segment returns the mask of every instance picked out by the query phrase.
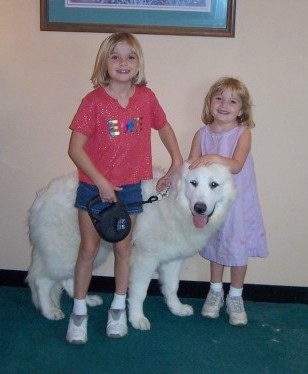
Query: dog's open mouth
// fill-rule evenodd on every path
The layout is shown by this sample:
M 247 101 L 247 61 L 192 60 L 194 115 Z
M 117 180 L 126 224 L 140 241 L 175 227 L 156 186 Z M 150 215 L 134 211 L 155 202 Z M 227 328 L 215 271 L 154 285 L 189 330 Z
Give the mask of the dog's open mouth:
M 193 218 L 193 222 L 195 227 L 198 228 L 202 228 L 208 223 L 209 217 L 210 216 L 204 215 L 194 215 Z
M 195 227 L 197 228 L 201 228 L 205 227 L 205 226 L 208 222 L 211 216 L 213 215 L 215 208 L 214 208 L 212 212 L 208 215 L 193 215 L 193 222 Z

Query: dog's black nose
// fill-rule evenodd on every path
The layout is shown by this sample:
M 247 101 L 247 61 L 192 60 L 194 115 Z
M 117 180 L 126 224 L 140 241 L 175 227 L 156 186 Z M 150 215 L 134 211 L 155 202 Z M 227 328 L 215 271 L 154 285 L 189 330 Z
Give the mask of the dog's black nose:
M 206 204 L 205 203 L 201 203 L 199 202 L 194 205 L 194 209 L 197 214 L 202 214 L 206 212 L 207 208 Z

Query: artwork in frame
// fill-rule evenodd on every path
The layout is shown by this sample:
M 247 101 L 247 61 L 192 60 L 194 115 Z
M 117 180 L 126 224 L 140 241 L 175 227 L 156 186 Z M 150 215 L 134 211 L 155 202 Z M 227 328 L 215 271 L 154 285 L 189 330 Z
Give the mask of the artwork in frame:
M 140 34 L 180 35 L 201 36 L 235 37 L 235 16 L 236 0 L 40 0 L 40 30 L 45 31 L 94 32 L 114 33 L 122 31 Z

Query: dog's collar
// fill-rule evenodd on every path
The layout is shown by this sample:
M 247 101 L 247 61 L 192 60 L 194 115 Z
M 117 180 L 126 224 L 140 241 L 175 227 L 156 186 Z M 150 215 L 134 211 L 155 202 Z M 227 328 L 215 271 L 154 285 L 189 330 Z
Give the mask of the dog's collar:
M 157 194 L 158 200 L 159 201 L 163 199 L 168 197 L 169 196 L 169 192 L 171 185 L 170 183 L 165 190 L 164 192 L 160 193 Z
M 156 195 L 150 196 L 148 200 L 144 201 L 142 201 L 142 204 L 151 203 L 158 201 L 162 201 L 161 200 L 168 197 L 169 196 L 169 192 L 171 185 L 170 183 L 165 190 L 164 192 L 159 193 Z

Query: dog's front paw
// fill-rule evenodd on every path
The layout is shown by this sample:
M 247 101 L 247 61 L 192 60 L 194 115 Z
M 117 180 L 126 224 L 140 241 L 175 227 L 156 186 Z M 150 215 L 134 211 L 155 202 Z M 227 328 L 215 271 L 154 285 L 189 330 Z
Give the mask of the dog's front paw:
M 95 306 L 101 305 L 103 302 L 102 298 L 100 296 L 96 295 L 87 295 L 86 298 L 86 303 L 90 306 L 92 307 Z
M 180 304 L 175 307 L 173 306 L 169 306 L 171 312 L 176 315 L 179 316 L 189 316 L 194 314 L 193 308 L 191 305 L 185 304 Z
M 150 322 L 146 317 L 142 317 L 138 319 L 130 319 L 130 322 L 132 326 L 136 329 L 143 330 L 150 330 L 151 326 Z
M 53 308 L 47 311 L 43 311 L 42 313 L 47 319 L 52 320 L 60 320 L 64 318 L 65 316 L 61 309 L 57 308 Z

